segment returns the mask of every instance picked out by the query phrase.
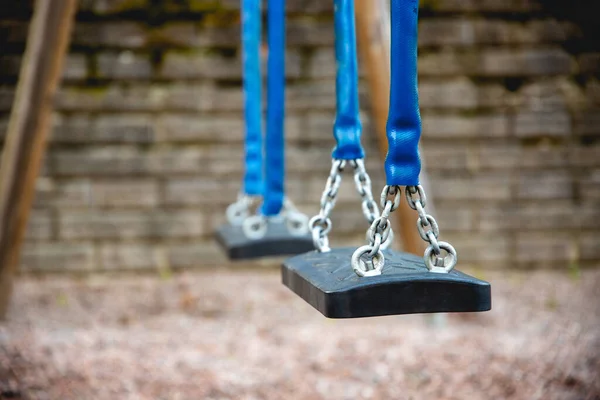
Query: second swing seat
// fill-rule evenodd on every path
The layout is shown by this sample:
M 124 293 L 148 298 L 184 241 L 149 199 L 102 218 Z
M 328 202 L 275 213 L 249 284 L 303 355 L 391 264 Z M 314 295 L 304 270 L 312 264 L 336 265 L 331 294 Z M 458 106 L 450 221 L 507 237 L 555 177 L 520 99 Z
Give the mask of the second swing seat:
M 252 259 L 273 256 L 277 256 L 294 255 L 310 251 L 315 248 L 310 234 L 299 236 L 291 234 L 283 221 L 269 220 L 266 234 L 261 239 L 253 239 L 249 238 L 245 235 L 241 226 L 235 226 L 228 224 L 222 226 L 216 231 L 215 236 L 218 242 L 231 260 Z

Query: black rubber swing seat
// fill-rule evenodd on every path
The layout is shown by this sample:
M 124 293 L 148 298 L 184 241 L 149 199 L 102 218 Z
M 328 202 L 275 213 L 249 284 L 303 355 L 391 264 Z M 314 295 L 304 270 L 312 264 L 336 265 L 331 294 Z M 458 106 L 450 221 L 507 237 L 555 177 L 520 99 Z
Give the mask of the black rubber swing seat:
M 225 251 L 229 259 L 233 260 L 252 259 L 263 257 L 293 255 L 304 253 L 314 249 L 312 238 L 309 234 L 300 236 L 290 234 L 284 222 L 276 221 L 268 221 L 267 231 L 264 237 L 260 239 L 249 239 L 244 233 L 241 226 L 233 226 L 229 224 L 223 225 L 215 231 L 215 237 L 217 241 Z
M 429 272 L 422 258 L 410 254 L 388 250 L 383 251 L 385 262 L 381 275 L 372 277 L 360 277 L 352 270 L 351 257 L 356 248 L 339 248 L 326 253 L 314 251 L 290 258 L 282 266 L 282 280 L 284 284 L 328 318 L 353 318 L 420 313 L 457 312 L 478 312 L 491 310 L 491 287 L 489 283 L 455 270 L 445 274 Z

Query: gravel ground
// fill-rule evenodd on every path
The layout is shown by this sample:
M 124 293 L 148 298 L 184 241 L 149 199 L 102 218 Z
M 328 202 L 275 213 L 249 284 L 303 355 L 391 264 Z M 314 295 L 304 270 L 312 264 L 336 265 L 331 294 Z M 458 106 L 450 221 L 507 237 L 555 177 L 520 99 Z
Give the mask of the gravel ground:
M 327 320 L 280 284 L 278 272 L 236 270 L 201 273 L 186 272 L 169 277 L 160 276 L 22 277 L 18 284 L 9 320 L 0 327 L 0 399 L 392 399 L 600 399 L 600 270 L 583 272 L 579 277 L 557 272 L 505 273 L 486 272 L 483 278 L 493 282 L 494 311 L 480 314 L 457 314 L 433 318 L 419 315 L 353 320 Z

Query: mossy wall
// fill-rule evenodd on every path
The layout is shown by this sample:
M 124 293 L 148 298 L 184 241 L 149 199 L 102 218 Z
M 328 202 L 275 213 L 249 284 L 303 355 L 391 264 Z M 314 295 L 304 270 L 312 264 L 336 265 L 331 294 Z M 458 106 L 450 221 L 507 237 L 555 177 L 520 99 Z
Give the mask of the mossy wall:
M 22 262 L 24 270 L 108 270 L 216 266 L 226 262 L 212 241 L 212 231 L 223 222 L 224 208 L 236 198 L 242 175 L 243 133 L 238 0 L 82 0 L 61 88 L 56 100 L 55 126 L 37 192 Z M 568 10 L 551 0 L 421 0 L 419 75 L 424 133 L 422 145 L 443 239 L 452 242 L 458 250 L 461 264 L 485 268 L 535 267 L 576 269 L 600 263 L 598 220 L 600 216 L 600 107 L 598 11 L 573 1 Z M 331 132 L 335 106 L 332 2 L 322 0 L 288 1 L 287 104 L 288 193 L 304 212 L 315 214 L 330 164 Z M 5 131 L 31 11 L 31 2 L 9 0 L 0 9 L 0 133 Z M 349 175 L 334 214 L 334 243 L 362 244 L 366 227 Z M 383 186 L 383 167 L 369 119 L 369 98 L 364 81 L 360 86 L 368 164 L 376 193 Z

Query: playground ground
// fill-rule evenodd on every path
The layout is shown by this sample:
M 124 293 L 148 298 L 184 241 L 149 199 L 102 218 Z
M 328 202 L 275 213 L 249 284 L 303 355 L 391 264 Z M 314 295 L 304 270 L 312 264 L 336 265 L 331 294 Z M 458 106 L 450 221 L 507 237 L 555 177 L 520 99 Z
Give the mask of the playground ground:
M 170 275 L 125 275 L 20 277 L 8 322 L 0 325 L 0 399 L 386 399 L 487 399 L 600 400 L 600 270 L 548 272 L 485 272 L 481 277 L 493 282 L 493 312 L 474 315 L 458 314 L 432 318 L 419 315 L 353 320 L 327 320 L 280 284 L 277 270 L 254 272 L 244 269 L 211 272 L 186 272 Z

